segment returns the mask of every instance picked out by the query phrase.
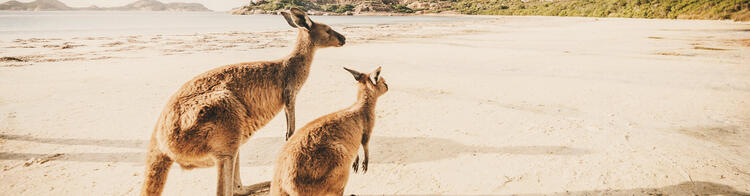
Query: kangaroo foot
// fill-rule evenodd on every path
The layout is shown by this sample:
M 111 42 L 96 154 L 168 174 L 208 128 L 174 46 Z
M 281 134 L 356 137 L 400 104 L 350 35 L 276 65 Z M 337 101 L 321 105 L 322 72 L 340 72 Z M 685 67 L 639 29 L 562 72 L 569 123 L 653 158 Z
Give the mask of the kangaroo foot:
M 268 193 L 270 190 L 270 182 L 268 181 L 248 186 L 238 186 L 234 188 L 234 193 L 233 195 L 237 196 L 254 195 L 258 195 L 264 193 Z

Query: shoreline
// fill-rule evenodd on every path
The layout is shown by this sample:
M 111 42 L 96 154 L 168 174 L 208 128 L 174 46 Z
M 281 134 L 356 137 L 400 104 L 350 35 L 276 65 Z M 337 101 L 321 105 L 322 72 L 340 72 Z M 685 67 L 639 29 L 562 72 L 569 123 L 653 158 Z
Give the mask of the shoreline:
M 291 35 L 297 33 L 293 30 L 271 30 L 269 31 L 239 31 L 200 33 L 153 34 L 138 34 L 111 36 L 77 37 L 42 37 L 20 38 L 9 40 L 0 40 L 0 52 L 4 53 L 0 58 L 0 67 L 19 67 L 48 62 L 102 60 L 114 58 L 128 58 L 126 53 L 141 50 L 151 50 L 166 55 L 189 54 L 199 52 L 219 52 L 223 50 L 241 51 L 247 49 L 280 48 L 286 47 L 294 40 L 290 39 Z M 334 25 L 345 33 L 353 36 L 351 44 L 358 44 L 381 40 L 426 37 L 455 34 L 460 32 L 430 32 L 400 35 L 389 33 L 412 26 L 418 23 L 410 22 L 397 22 L 399 23 L 371 24 L 358 25 L 354 24 Z M 421 23 L 435 24 L 439 26 L 464 25 L 471 21 L 476 21 L 480 23 L 499 23 L 503 20 L 545 19 L 550 16 L 506 16 L 484 15 L 424 15 L 424 16 L 468 18 L 466 20 L 446 21 L 422 21 Z M 616 21 L 620 20 L 665 21 L 678 21 L 702 23 L 709 23 L 718 22 L 739 25 L 736 30 L 741 31 L 746 28 L 750 29 L 749 22 L 724 20 L 662 19 L 628 18 L 569 17 L 558 17 L 565 20 Z M 381 29 L 383 33 L 369 32 L 373 28 Z M 420 29 L 428 25 L 420 24 Z
M 101 60 L 115 58 L 126 58 L 129 52 L 134 52 L 142 50 L 148 50 L 159 52 L 164 55 L 187 54 L 199 52 L 210 52 L 226 50 L 242 51 L 248 49 L 257 49 L 286 47 L 294 40 L 290 39 L 297 32 L 293 29 L 252 32 L 237 31 L 208 33 L 195 33 L 146 35 L 142 34 L 114 36 L 74 37 L 35 37 L 23 39 L 0 40 L 0 52 L 4 53 L 0 58 L 0 67 L 21 67 L 46 62 L 73 61 Z M 405 29 L 414 24 L 409 22 L 400 22 L 387 24 L 369 24 L 359 25 L 355 24 L 335 25 L 351 37 L 350 45 L 378 40 L 401 37 L 428 37 L 448 32 L 429 32 L 422 34 L 407 34 L 403 36 L 391 33 L 399 29 Z M 466 19 L 479 21 L 498 20 L 491 18 L 480 18 L 478 19 Z M 462 20 L 448 22 L 448 24 L 461 24 L 467 22 Z M 423 21 L 424 24 L 442 23 L 442 21 Z M 381 32 L 370 32 L 371 29 L 385 30 Z M 441 27 L 447 24 L 436 24 Z

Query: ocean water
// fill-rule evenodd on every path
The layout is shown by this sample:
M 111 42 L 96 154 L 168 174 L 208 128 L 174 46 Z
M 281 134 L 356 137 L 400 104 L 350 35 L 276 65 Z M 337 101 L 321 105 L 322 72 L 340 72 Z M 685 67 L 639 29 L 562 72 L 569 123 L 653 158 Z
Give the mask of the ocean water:
M 214 12 L 140 12 L 106 11 L 43 11 L 39 12 L 27 11 L 0 11 L 0 40 L 35 38 L 59 38 L 105 36 L 142 35 L 162 34 L 166 35 L 239 31 L 244 32 L 253 32 L 283 30 L 290 28 L 281 15 L 232 15 L 228 13 Z M 467 20 L 472 18 L 464 17 L 420 16 L 311 16 L 312 20 L 334 26 L 356 24 L 384 24 L 433 21 Z

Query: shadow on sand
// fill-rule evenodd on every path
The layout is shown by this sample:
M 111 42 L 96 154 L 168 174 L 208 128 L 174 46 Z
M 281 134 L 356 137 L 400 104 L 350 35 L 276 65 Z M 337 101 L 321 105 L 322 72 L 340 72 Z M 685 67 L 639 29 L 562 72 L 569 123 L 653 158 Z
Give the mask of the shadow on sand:
M 550 155 L 557 156 L 577 156 L 594 153 L 590 150 L 558 146 L 518 146 L 496 147 L 466 145 L 449 139 L 422 137 L 374 137 L 371 141 L 371 150 L 374 163 L 406 163 L 425 162 L 451 158 L 466 154 L 506 154 L 520 156 Z M 732 187 L 726 185 L 709 182 L 695 181 L 697 182 L 685 182 L 675 185 L 656 188 L 646 188 L 574 191 L 532 194 L 509 194 L 526 196 L 539 195 L 553 195 L 557 196 L 570 195 L 743 195 L 748 196 L 750 193 L 739 191 Z M 253 138 L 241 148 L 241 156 L 245 166 L 258 166 L 271 165 L 275 159 L 276 155 L 284 141 L 281 137 L 267 137 L 265 138 Z M 73 139 L 39 138 L 28 136 L 0 134 L 0 139 L 64 145 L 78 145 L 137 149 L 145 151 L 148 143 L 146 140 L 107 140 Z M 126 152 L 124 153 L 66 153 L 54 160 L 65 161 L 90 162 L 120 162 L 143 163 L 145 156 L 144 152 Z M 0 160 L 26 160 L 43 157 L 48 157 L 52 154 L 0 152 Z M 259 151 L 253 149 L 265 149 Z
M 448 139 L 424 137 L 373 137 L 370 144 L 372 163 L 405 163 L 426 162 L 456 157 L 463 154 L 485 154 L 489 153 L 519 155 L 553 155 L 570 156 L 590 154 L 589 150 L 559 146 L 508 146 L 504 147 L 470 146 Z M 30 136 L 0 134 L 0 139 L 53 144 L 94 146 L 123 148 L 142 149 L 142 152 L 104 153 L 93 152 L 89 153 L 64 153 L 62 157 L 55 160 L 68 161 L 91 162 L 122 162 L 143 163 L 148 142 L 144 140 L 106 140 L 39 138 Z M 241 159 L 244 166 L 255 166 L 272 165 L 284 141 L 281 137 L 261 137 L 252 139 L 241 147 Z M 48 156 L 47 154 L 0 152 L 0 160 L 26 160 Z
M 624 196 L 637 195 L 651 195 L 655 196 L 670 195 L 713 195 L 736 196 L 748 196 L 750 193 L 737 190 L 735 188 L 722 184 L 700 181 L 688 181 L 675 185 L 673 185 L 656 188 L 643 188 L 623 189 L 601 190 L 572 191 L 566 192 L 543 193 L 535 194 L 511 194 L 518 196 L 535 196 L 539 195 L 556 196 L 581 195 L 620 195 Z
M 148 140 L 103 140 L 81 139 L 73 139 L 51 138 L 39 138 L 30 136 L 20 135 L 16 135 L 0 134 L 0 139 L 7 140 L 12 140 L 33 142 L 40 143 L 54 144 L 69 145 L 79 145 L 98 146 L 109 147 L 132 148 L 145 149 L 148 144 Z
M 687 181 L 676 185 L 673 185 L 656 188 L 644 188 L 622 189 L 592 190 L 543 193 L 525 194 L 482 194 L 480 195 L 493 196 L 579 196 L 602 195 L 628 196 L 639 195 L 659 196 L 674 195 L 693 195 L 698 196 L 711 195 L 734 196 L 748 196 L 750 193 L 739 191 L 732 187 L 725 185 L 711 182 L 697 181 L 691 182 Z M 252 196 L 266 196 L 270 194 L 267 192 L 262 192 L 260 193 L 252 194 Z

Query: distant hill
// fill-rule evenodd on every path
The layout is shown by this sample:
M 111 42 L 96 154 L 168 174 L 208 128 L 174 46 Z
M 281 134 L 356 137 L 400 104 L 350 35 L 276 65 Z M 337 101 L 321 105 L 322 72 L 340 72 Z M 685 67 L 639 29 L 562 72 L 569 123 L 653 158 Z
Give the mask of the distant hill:
M 119 7 L 107 8 L 103 8 L 111 10 L 132 11 L 212 11 L 203 5 L 199 3 L 169 3 L 165 4 L 156 0 L 138 0 L 138 1 Z
M 38 11 L 61 11 L 72 10 L 100 10 L 129 11 L 178 11 L 182 12 L 191 11 L 212 11 L 199 3 L 163 3 L 156 0 L 139 0 L 124 6 L 116 7 L 99 7 L 95 6 L 78 8 L 72 8 L 57 0 L 38 0 L 28 3 L 24 3 L 13 0 L 0 4 L 0 10 Z
M 74 8 L 69 7 L 63 3 L 56 0 L 37 0 L 33 2 L 25 3 L 20 2 L 13 0 L 0 4 L 0 10 L 8 10 L 31 11 L 43 11 L 66 10 L 73 10 Z

